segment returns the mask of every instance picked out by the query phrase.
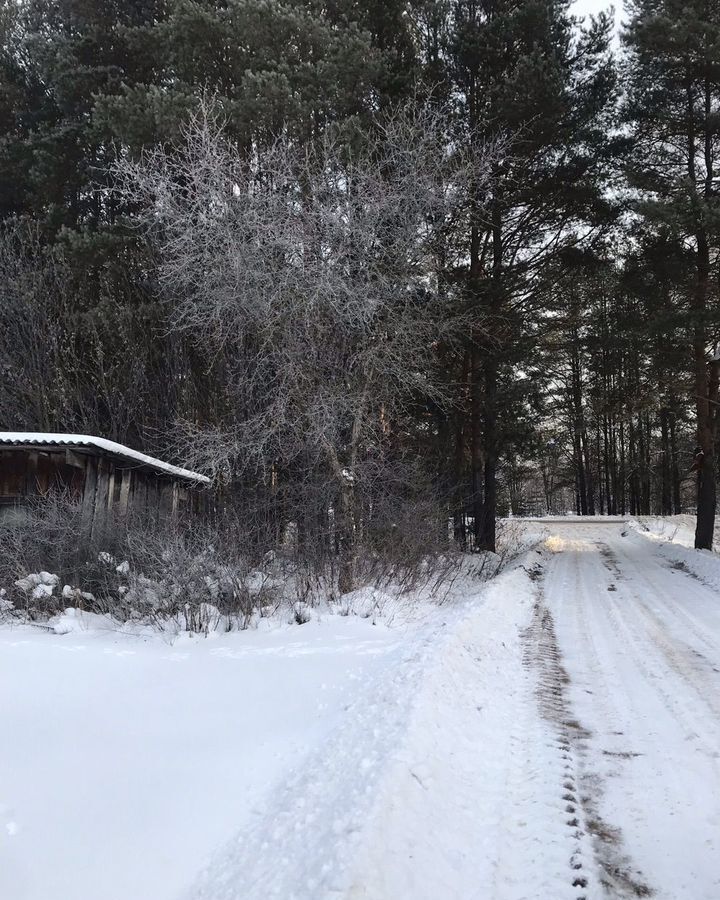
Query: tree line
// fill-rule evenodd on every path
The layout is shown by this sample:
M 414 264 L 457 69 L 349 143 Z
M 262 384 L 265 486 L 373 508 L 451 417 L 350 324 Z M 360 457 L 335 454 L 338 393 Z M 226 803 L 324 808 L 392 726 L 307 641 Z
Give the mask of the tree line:
M 318 560 L 340 559 L 342 589 L 352 587 L 360 561 L 394 549 L 419 555 L 431 545 L 495 550 L 497 518 L 508 513 L 562 512 L 628 514 L 698 511 L 697 547 L 712 544 L 717 463 L 719 227 L 715 162 L 720 124 L 720 12 L 702 0 L 632 0 L 617 48 L 609 13 L 581 22 L 561 0 L 55 0 L 3 0 L 0 11 L 0 425 L 6 429 L 95 433 L 206 470 L 217 478 L 225 503 L 247 512 L 249 539 L 265 550 L 289 535 Z

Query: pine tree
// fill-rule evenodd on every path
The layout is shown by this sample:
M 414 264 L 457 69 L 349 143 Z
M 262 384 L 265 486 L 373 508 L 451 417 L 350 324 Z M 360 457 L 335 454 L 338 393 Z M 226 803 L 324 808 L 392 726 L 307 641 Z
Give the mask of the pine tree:
M 716 458 L 718 383 L 720 364 L 710 352 L 710 344 L 718 339 L 720 323 L 714 310 L 717 291 L 712 265 L 718 248 L 718 207 L 716 161 L 720 143 L 720 8 L 706 0 L 634 0 L 630 7 L 632 17 L 624 38 L 629 53 L 625 69 L 629 95 L 624 113 L 635 139 L 635 152 L 629 173 L 631 184 L 642 192 L 643 200 L 637 207 L 650 223 L 665 227 L 692 247 L 694 276 L 686 294 L 685 308 L 692 333 L 693 386 L 698 448 L 696 459 L 698 474 L 696 548 L 712 548 L 716 501 Z
M 578 31 L 568 12 L 568 3 L 557 0 L 455 0 L 450 6 L 442 68 L 448 84 L 447 94 L 458 99 L 458 125 L 464 140 L 507 144 L 493 171 L 489 189 L 479 195 L 469 186 L 474 209 L 467 239 L 466 297 L 475 310 L 477 323 L 469 350 L 471 491 L 477 548 L 495 548 L 498 463 L 502 448 L 502 370 L 522 358 L 522 334 L 545 267 L 568 240 L 575 241 L 568 228 L 570 221 L 607 220 L 609 211 L 602 199 L 603 182 L 615 149 L 608 135 L 615 92 L 614 65 L 609 52 L 610 22 L 602 15 L 585 31 Z
M 0 221 L 21 212 L 27 202 L 28 180 L 28 161 L 24 146 L 34 113 L 41 105 L 41 93 L 25 71 L 22 59 L 14 52 L 20 39 L 20 27 L 18 9 L 13 4 L 5 3 L 0 6 Z

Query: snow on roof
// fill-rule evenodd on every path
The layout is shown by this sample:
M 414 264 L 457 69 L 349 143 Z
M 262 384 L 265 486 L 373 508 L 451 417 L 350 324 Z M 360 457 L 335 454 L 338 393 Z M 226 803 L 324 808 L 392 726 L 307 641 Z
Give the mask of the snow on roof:
M 159 460 L 112 441 L 93 436 L 77 434 L 62 434 L 35 432 L 0 432 L 0 444 L 22 445 L 29 444 L 44 446 L 90 447 L 134 461 L 140 464 L 168 474 L 202 483 L 210 483 L 210 479 L 203 475 Z

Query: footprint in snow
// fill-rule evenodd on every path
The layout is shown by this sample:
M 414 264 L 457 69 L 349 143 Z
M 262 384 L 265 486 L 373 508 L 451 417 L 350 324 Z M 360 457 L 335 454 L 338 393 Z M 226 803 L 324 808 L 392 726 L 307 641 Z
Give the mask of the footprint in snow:
M 19 826 L 14 817 L 14 812 L 12 808 L 4 804 L 0 804 L 0 820 L 2 820 L 6 834 L 11 837 L 15 836 L 19 830 Z

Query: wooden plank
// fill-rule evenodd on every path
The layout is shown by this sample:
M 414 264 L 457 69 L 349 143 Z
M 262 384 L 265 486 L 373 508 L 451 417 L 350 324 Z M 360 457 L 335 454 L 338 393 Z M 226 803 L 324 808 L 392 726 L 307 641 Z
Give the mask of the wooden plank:
M 57 486 L 58 467 L 58 463 L 64 459 L 64 454 L 60 454 L 43 450 L 38 452 L 38 459 L 36 475 L 36 485 L 38 493 L 45 496 L 53 487 Z
M 65 461 L 67 465 L 72 466 L 76 468 L 85 469 L 87 457 L 77 453 L 72 450 L 68 449 L 65 452 Z
M 37 477 L 39 454 L 37 451 L 32 450 L 27 453 L 26 468 L 26 496 L 33 496 L 37 494 Z
M 173 484 L 171 481 L 164 479 L 161 482 L 158 478 L 159 510 L 163 518 L 171 517 L 173 509 Z
M 116 470 L 113 463 L 109 463 L 107 494 L 105 502 L 106 508 L 109 512 L 113 506 L 113 498 L 115 486 Z
M 148 478 L 146 472 L 136 472 L 134 482 L 134 496 L 133 500 L 134 508 L 137 511 L 144 517 L 149 516 L 150 499 L 149 495 Z
M 128 504 L 132 478 L 132 469 L 124 469 L 122 471 L 120 493 L 118 507 L 118 513 L 121 515 L 125 515 L 128 510 Z
M 82 489 L 82 515 L 85 527 L 90 534 L 92 534 L 95 510 L 95 497 L 97 482 L 97 460 L 92 457 L 85 457 L 85 470 L 84 483 Z
M 148 474 L 145 476 L 146 484 L 146 513 L 150 521 L 157 521 L 159 516 L 160 497 L 158 487 L 157 479 L 154 475 Z
M 26 478 L 26 455 L 24 451 L 6 450 L 0 452 L 0 497 L 8 497 L 17 498 L 25 496 L 27 491 Z
M 108 462 L 104 458 L 100 457 L 97 462 L 97 478 L 93 509 L 93 527 L 92 534 L 95 535 L 105 527 L 107 520 L 107 508 L 108 488 L 110 481 L 110 470 Z

